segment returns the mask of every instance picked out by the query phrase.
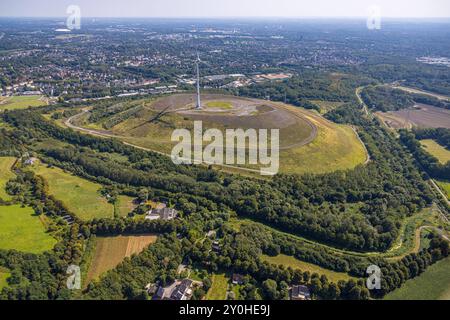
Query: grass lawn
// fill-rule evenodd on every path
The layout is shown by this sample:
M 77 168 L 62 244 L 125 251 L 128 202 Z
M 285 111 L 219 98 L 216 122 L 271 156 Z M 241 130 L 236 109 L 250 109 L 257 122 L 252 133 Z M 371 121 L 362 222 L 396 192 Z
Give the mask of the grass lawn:
M 130 212 L 134 210 L 136 206 L 133 202 L 134 198 L 127 196 L 123 195 L 119 195 L 118 197 L 118 201 L 116 205 L 116 210 L 118 211 L 118 215 L 122 217 L 126 217 Z
M 0 249 L 8 250 L 13 249 L 20 251 L 32 253 L 41 253 L 52 249 L 57 242 L 53 237 L 46 233 L 44 226 L 39 217 L 35 215 L 33 209 L 28 207 L 22 208 L 18 205 L 14 205 L 12 206 L 0 206 Z
M 209 101 L 211 102 L 207 102 L 206 105 L 208 108 L 212 108 L 223 109 L 228 110 L 233 108 L 232 104 L 230 102 L 222 101 Z
M 228 282 L 229 280 L 224 273 L 220 274 L 213 274 L 212 279 L 212 285 L 207 294 L 206 297 L 207 300 L 225 300 L 228 286 Z
M 7 280 L 10 276 L 10 273 L 5 269 L 0 267 L 0 290 L 1 290 L 8 285 Z
M 280 155 L 280 171 L 283 173 L 294 173 L 298 174 L 311 173 L 323 173 L 332 172 L 337 170 L 354 169 L 357 165 L 365 163 L 367 157 L 367 153 L 365 148 L 352 128 L 348 126 L 335 124 L 318 115 L 306 110 L 283 105 L 290 110 L 298 113 L 307 119 L 318 128 L 317 137 L 310 143 L 306 145 L 286 150 L 281 150 Z
M 73 175 L 65 172 L 62 169 L 54 167 L 49 169 L 45 164 L 40 163 L 32 166 L 36 174 L 42 176 L 48 183 L 49 187 L 49 191 L 56 199 L 60 200 L 75 214 L 81 219 L 87 221 L 96 218 L 112 218 L 114 214 L 114 206 L 98 193 L 101 185 Z
M 36 107 L 46 105 L 45 101 L 41 100 L 41 96 L 14 96 L 7 98 L 4 100 L 0 101 L 0 111 L 2 111 L 6 109 L 9 110 L 21 109 L 25 109 L 29 107 Z
M 440 181 L 436 181 L 436 182 L 441 189 L 444 193 L 445 194 L 446 194 L 448 199 L 450 200 L 450 182 Z
M 16 159 L 12 157 L 0 157 L 0 198 L 6 201 L 11 200 L 11 197 L 7 194 L 5 189 L 6 185 L 7 182 L 15 176 L 13 172 L 11 171 L 11 167 L 14 163 Z
M 203 281 L 204 278 L 208 276 L 208 272 L 200 267 L 196 265 L 193 265 L 193 266 L 188 269 L 190 269 L 189 274 L 189 279 L 191 279 L 195 281 Z
M 450 257 L 449 257 L 431 266 L 422 274 L 414 279 L 409 280 L 400 288 L 392 292 L 385 297 L 386 300 L 450 300 Z
M 98 279 L 102 274 L 114 268 L 122 262 L 124 258 L 141 252 L 152 243 L 156 242 L 158 236 L 152 235 L 144 235 L 142 236 L 129 236 L 107 237 L 98 237 L 96 241 L 94 253 L 84 285 L 86 285 L 92 280 Z
M 337 108 L 338 108 L 344 104 L 343 102 L 338 102 L 319 100 L 311 100 L 311 102 L 320 107 L 320 113 L 323 114 L 324 114 Z
M 295 269 L 299 269 L 303 272 L 308 271 L 312 274 L 313 273 L 317 273 L 320 275 L 326 275 L 329 281 L 336 283 L 340 280 L 356 279 L 345 273 L 337 272 L 323 268 L 319 266 L 299 260 L 294 257 L 289 256 L 281 254 L 275 257 L 271 257 L 266 255 L 262 255 L 261 259 L 275 265 L 282 265 L 286 267 L 292 267 L 295 271 Z
M 422 140 L 420 141 L 422 145 L 425 150 L 438 159 L 441 164 L 446 164 L 449 160 L 450 162 L 450 151 L 433 140 L 429 139 L 425 139 L 427 140 Z
M 231 286 L 231 290 L 234 294 L 234 300 L 241 300 L 241 295 L 240 293 L 241 285 L 236 285 L 232 284 Z

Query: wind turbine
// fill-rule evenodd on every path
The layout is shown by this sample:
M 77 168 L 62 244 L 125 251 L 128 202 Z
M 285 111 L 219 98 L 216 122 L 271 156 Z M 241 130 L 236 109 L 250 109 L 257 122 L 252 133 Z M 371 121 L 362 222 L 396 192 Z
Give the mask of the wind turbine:
M 199 53 L 197 53 L 196 67 L 197 77 L 197 97 L 196 110 L 201 110 L 202 108 L 201 102 L 200 87 L 200 77 L 199 64 L 201 61 L 199 55 Z

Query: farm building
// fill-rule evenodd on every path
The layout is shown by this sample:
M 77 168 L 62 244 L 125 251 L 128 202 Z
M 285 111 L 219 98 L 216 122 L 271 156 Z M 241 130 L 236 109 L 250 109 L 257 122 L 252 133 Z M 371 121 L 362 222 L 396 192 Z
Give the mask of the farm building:
M 169 286 L 165 287 L 159 286 L 155 292 L 152 300 L 190 300 L 192 296 L 193 290 L 194 281 L 189 279 L 183 279 L 185 280 L 175 282 Z
M 33 157 L 31 157 L 27 159 L 24 161 L 25 166 L 26 165 L 33 165 L 37 160 L 37 158 Z
M 171 300 L 188 300 L 191 298 L 192 294 L 192 290 L 191 288 L 193 283 L 192 280 L 187 279 L 183 280 L 182 280 L 180 284 L 175 287 L 170 296 Z
M 171 208 L 163 208 L 161 209 L 153 209 L 148 212 L 145 218 L 147 220 L 156 220 L 160 219 L 165 220 L 171 220 L 177 217 L 178 212 L 175 209 Z
M 308 287 L 304 285 L 296 285 L 291 288 L 291 300 L 310 300 L 311 296 L 310 291 Z
M 164 296 L 165 291 L 163 287 L 159 287 L 156 292 L 154 297 L 153 298 L 153 299 L 157 300 L 161 300 L 165 297 Z
M 244 276 L 240 274 L 233 274 L 232 277 L 232 283 L 236 285 L 240 285 L 244 283 Z

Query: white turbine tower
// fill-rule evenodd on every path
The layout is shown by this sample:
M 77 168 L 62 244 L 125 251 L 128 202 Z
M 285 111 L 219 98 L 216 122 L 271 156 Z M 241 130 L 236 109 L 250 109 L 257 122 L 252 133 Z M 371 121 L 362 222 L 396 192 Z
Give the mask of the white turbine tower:
M 201 61 L 199 57 L 199 54 L 197 53 L 196 69 L 197 75 L 197 99 L 196 108 L 197 110 L 201 110 L 202 108 L 201 102 L 200 87 L 200 77 L 199 64 Z

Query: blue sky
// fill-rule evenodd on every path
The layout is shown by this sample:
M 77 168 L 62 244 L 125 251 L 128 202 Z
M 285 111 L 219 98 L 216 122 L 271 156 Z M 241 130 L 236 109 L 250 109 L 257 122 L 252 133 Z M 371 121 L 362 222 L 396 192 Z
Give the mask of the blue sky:
M 80 6 L 83 17 L 271 17 L 367 17 L 369 7 L 373 5 L 380 6 L 382 17 L 450 17 L 450 0 L 444 0 L 0 0 L 0 16 L 16 16 L 61 17 L 66 16 L 66 8 L 72 4 Z

